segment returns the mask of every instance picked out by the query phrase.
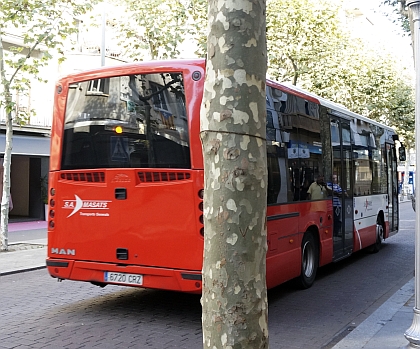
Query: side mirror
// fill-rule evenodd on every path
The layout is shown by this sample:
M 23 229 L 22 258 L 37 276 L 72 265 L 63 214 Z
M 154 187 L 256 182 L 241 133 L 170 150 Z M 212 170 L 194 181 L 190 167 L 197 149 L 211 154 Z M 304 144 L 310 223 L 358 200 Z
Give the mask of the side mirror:
M 402 161 L 406 161 L 406 150 L 404 146 L 402 145 L 401 145 L 398 151 L 399 155 L 399 160 Z

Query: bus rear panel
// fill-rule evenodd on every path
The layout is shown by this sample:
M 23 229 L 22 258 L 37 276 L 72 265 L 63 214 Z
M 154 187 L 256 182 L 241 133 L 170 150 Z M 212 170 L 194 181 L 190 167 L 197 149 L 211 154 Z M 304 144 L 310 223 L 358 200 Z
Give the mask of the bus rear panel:
M 55 122 L 52 139 L 52 162 L 49 181 L 54 195 L 50 195 L 50 207 L 47 266 L 51 275 L 58 278 L 87 281 L 100 285 L 111 283 L 194 292 L 201 290 L 201 271 L 203 238 L 202 201 L 203 172 L 200 168 L 192 169 L 190 153 L 189 127 L 183 71 L 158 71 L 87 79 L 77 82 L 77 78 L 60 81 L 56 97 Z

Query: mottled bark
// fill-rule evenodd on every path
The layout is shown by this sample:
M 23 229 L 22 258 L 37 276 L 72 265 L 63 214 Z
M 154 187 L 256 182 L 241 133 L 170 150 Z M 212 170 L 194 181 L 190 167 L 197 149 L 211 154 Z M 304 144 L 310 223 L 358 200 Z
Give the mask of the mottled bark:
M 265 135 L 266 131 L 265 78 L 266 72 L 265 1 L 209 1 L 209 33 L 205 88 L 201 114 L 201 137 L 203 146 L 205 178 L 204 215 L 205 229 L 202 306 L 203 310 L 203 348 L 233 348 L 268 348 L 268 319 L 266 280 L 266 254 L 267 250 L 266 225 L 267 169 Z

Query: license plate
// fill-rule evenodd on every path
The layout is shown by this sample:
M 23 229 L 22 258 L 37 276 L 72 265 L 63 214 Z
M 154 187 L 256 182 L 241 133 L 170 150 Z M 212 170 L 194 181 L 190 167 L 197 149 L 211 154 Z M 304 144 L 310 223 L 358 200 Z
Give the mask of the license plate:
M 107 282 L 117 283 L 121 284 L 132 285 L 142 285 L 143 283 L 143 275 L 135 274 L 120 273 L 114 272 L 105 272 L 104 275 L 104 281 Z

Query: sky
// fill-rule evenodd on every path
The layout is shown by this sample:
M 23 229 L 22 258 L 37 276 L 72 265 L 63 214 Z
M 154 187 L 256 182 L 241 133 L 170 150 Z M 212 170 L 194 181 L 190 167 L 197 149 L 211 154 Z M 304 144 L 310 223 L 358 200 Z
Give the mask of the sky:
M 397 19 L 397 14 L 395 12 L 396 8 L 388 5 L 383 5 L 383 0 L 354 0 L 350 2 L 365 11 L 368 17 L 372 17 L 375 24 L 379 26 L 385 33 L 393 33 L 399 36 L 403 35 L 404 33 L 399 22 L 393 23 L 393 20 Z M 410 43 L 410 40 L 406 41 Z
M 413 65 L 413 52 L 411 44 L 411 37 L 403 31 L 399 22 L 393 23 L 393 19 L 397 17 L 393 12 L 394 8 L 390 6 L 382 4 L 383 0 L 353 0 L 346 3 L 350 6 L 360 8 L 366 17 L 373 23 L 372 28 L 368 35 L 371 35 L 367 39 L 379 42 L 391 53 L 401 60 L 402 64 L 414 70 Z M 387 13 L 390 16 L 386 16 Z

